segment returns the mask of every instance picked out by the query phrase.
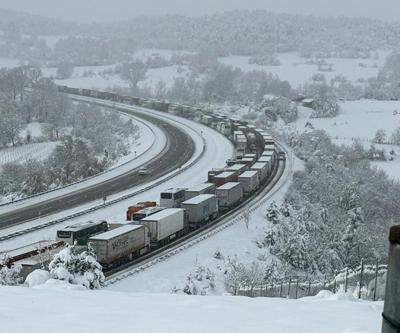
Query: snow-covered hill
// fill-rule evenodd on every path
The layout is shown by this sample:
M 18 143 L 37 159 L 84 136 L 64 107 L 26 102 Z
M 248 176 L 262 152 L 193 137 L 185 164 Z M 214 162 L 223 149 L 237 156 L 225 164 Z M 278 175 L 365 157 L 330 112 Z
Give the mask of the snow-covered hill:
M 227 296 L 216 297 L 188 296 L 165 294 L 143 294 L 102 291 L 70 290 L 70 286 L 63 285 L 56 281 L 49 280 L 56 284 L 41 286 L 37 288 L 0 287 L 1 332 L 28 332 L 32 333 L 53 332 L 61 333 L 74 332 L 132 332 L 217 333 L 261 332 L 300 333 L 380 333 L 382 304 L 355 300 L 352 296 L 343 294 L 333 295 L 326 291 L 321 292 L 319 296 L 295 300 L 264 298 L 251 298 Z

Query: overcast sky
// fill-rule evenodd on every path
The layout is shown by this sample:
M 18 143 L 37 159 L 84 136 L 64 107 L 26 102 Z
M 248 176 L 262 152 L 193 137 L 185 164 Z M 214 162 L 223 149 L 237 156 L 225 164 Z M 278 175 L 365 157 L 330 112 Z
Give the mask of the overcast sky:
M 238 9 L 264 9 L 277 12 L 331 16 L 332 15 L 361 16 L 377 18 L 387 20 L 400 20 L 400 0 L 0 0 L 0 8 L 20 10 L 36 14 L 84 22 L 101 21 L 113 21 L 131 18 L 138 15 L 177 13 L 191 15 L 196 15 Z

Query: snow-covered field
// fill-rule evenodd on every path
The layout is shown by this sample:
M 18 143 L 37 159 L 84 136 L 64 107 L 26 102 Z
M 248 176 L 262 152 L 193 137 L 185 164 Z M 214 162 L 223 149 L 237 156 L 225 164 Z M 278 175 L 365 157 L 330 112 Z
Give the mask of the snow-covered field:
M 264 298 L 251 298 L 227 296 L 215 297 L 188 296 L 165 294 L 125 293 L 105 291 L 90 291 L 63 289 L 60 284 L 39 286 L 35 288 L 7 287 L 0 287 L 0 307 L 2 331 L 19 333 L 26 332 L 36 333 L 49 332 L 65 333 L 70 332 L 93 332 L 97 333 L 128 332 L 221 333 L 241 332 L 246 333 L 264 332 L 299 333 L 380 333 L 382 302 L 356 301 L 352 296 L 343 294 L 332 295 L 328 292 L 323 292 L 318 296 L 295 300 Z
M 358 101 L 344 101 L 340 102 L 340 114 L 334 118 L 310 118 L 311 110 L 303 107 L 299 107 L 299 119 L 294 123 L 287 126 L 279 125 L 279 127 L 290 131 L 301 132 L 310 130 L 310 127 L 306 127 L 307 123 L 311 124 L 314 129 L 324 129 L 331 137 L 336 144 L 352 145 L 357 138 L 367 149 L 371 146 L 377 130 L 381 129 L 385 130 L 389 139 L 394 130 L 400 126 L 400 101 L 392 101 L 360 100 Z M 384 149 L 387 154 L 393 149 L 396 154 L 393 161 L 377 162 L 373 163 L 387 172 L 393 178 L 400 179 L 400 146 L 390 145 L 375 145 L 377 148 Z
M 282 63 L 278 66 L 262 66 L 255 64 L 248 64 L 249 57 L 243 56 L 232 56 L 219 58 L 219 61 L 235 68 L 237 67 L 246 72 L 253 70 L 261 70 L 278 75 L 281 80 L 285 80 L 289 82 L 294 89 L 310 80 L 315 73 L 324 74 L 328 81 L 338 75 L 343 75 L 355 84 L 360 79 L 367 79 L 371 77 L 376 77 L 379 68 L 383 65 L 387 52 L 381 51 L 378 59 L 371 58 L 365 59 L 355 59 L 325 58 L 326 64 L 332 64 L 332 71 L 318 71 L 318 64 L 311 64 L 306 62 L 310 59 L 301 58 L 297 53 L 288 53 L 278 54 L 277 59 Z
M 24 162 L 30 160 L 36 160 L 40 161 L 44 160 L 52 153 L 56 146 L 58 142 L 46 142 L 40 143 L 29 144 L 17 147 L 0 149 L 0 167 L 7 163 L 19 163 Z

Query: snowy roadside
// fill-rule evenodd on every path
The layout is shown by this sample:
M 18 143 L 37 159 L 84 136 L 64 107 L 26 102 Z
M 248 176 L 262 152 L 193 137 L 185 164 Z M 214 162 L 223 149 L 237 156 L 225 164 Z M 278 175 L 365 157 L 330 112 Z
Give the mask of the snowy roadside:
M 266 298 L 253 298 L 226 296 L 216 297 L 187 296 L 162 294 L 128 293 L 78 290 L 73 286 L 50 280 L 51 284 L 47 284 L 32 288 L 10 287 L 0 287 L 0 313 L 8 319 L 2 321 L 2 329 L 6 332 L 23 332 L 40 333 L 46 331 L 61 333 L 72 332 L 118 332 L 129 331 L 146 332 L 162 332 L 189 333 L 193 332 L 228 333 L 234 332 L 253 333 L 260 332 L 337 333 L 379 333 L 381 324 L 382 302 L 357 301 L 350 295 L 344 294 L 332 295 L 328 292 L 323 292 L 318 296 L 294 300 Z M 42 314 L 46 314 L 45 321 Z

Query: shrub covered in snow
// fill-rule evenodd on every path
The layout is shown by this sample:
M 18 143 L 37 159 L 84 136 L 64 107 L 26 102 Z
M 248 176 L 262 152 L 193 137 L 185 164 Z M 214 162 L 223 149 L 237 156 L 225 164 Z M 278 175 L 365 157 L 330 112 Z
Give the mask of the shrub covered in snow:
M 55 279 L 64 280 L 73 284 L 79 284 L 91 289 L 97 289 L 101 287 L 105 279 L 101 266 L 98 262 L 95 254 L 89 243 L 88 250 L 76 255 L 75 246 L 68 246 L 55 255 L 53 259 L 49 264 L 50 276 Z

